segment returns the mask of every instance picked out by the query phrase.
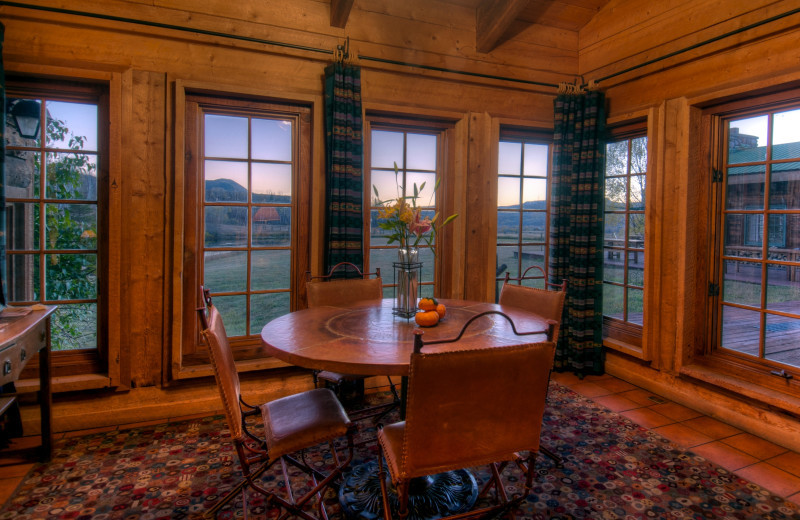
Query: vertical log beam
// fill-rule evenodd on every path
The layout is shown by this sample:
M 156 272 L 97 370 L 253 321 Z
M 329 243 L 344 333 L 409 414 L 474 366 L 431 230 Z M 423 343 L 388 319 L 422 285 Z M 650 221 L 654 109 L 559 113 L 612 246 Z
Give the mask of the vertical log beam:
M 335 27 L 344 28 L 347 22 L 354 0 L 331 0 L 330 11 L 330 20 L 331 26 Z
M 476 51 L 483 53 L 491 52 L 498 44 L 500 40 L 517 17 L 528 6 L 529 0 L 483 0 L 476 9 Z

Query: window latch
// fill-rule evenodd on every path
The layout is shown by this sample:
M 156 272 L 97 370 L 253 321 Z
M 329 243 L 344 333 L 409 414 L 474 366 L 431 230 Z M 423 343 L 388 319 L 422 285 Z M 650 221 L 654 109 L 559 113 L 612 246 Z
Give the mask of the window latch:
M 792 374 L 787 373 L 784 369 L 779 370 L 781 371 L 775 370 L 771 371 L 770 374 L 782 377 L 788 381 L 789 380 L 793 379 L 793 378 Z

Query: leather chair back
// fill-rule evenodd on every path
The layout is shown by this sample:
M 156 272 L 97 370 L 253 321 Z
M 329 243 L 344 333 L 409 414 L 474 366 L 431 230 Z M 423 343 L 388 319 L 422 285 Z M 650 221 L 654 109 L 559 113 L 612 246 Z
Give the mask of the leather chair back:
M 498 302 L 501 305 L 507 305 L 521 308 L 558 323 L 554 331 L 553 341 L 557 343 L 566 295 L 565 284 L 560 285 L 560 290 L 549 290 L 505 283 L 502 287 Z
M 239 403 L 240 395 L 240 383 L 233 356 L 223 322 L 220 313 L 214 305 L 207 305 L 207 320 L 208 326 L 201 332 L 208 344 L 211 362 L 221 397 L 231 435 L 234 440 L 241 440 L 244 436 L 242 424 L 242 411 Z
M 553 364 L 555 347 L 553 341 L 499 348 L 412 354 L 410 371 L 401 473 L 411 477 L 512 459 L 517 450 L 538 450 L 550 370 Z
M 333 306 L 363 300 L 379 300 L 383 298 L 382 279 L 378 277 L 369 279 L 338 279 L 327 281 L 310 281 L 306 283 L 307 299 L 309 308 L 329 305 Z

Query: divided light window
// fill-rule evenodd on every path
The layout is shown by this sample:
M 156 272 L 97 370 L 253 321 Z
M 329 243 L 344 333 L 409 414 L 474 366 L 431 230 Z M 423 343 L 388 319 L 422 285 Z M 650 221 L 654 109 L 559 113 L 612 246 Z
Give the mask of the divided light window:
M 496 289 L 495 298 L 499 297 L 499 291 L 506 273 L 513 277 L 517 277 L 532 265 L 538 265 L 547 273 L 549 250 L 548 237 L 549 221 L 551 161 L 551 139 L 535 133 L 520 131 L 502 130 L 499 144 L 498 165 Z M 522 282 L 526 285 L 543 287 L 542 279 Z
M 603 311 L 606 336 L 618 339 L 641 346 L 641 328 L 643 324 L 644 309 L 643 300 L 644 292 L 645 240 L 645 195 L 647 168 L 647 137 L 640 134 L 622 136 L 616 135 L 606 145 L 604 221 Z
M 104 312 L 102 306 L 106 293 L 104 271 L 106 248 L 105 148 L 106 137 L 100 130 L 99 121 L 106 116 L 107 99 L 101 87 L 66 84 L 62 88 L 50 82 L 45 88 L 36 83 L 20 85 L 19 90 L 10 82 L 8 92 L 5 132 L 6 146 L 6 198 L 7 298 L 11 303 L 27 305 L 38 303 L 58 306 L 52 322 L 52 348 L 58 353 L 54 359 L 58 370 L 59 360 L 70 354 L 71 373 L 97 369 L 98 357 L 105 352 Z M 23 115 L 33 119 L 31 129 L 16 123 Z
M 398 242 L 388 244 L 387 231 L 378 227 L 381 221 L 378 216 L 381 209 L 380 202 L 414 195 L 414 185 L 419 190 L 416 205 L 423 208 L 420 216 L 433 218 L 437 211 L 437 196 L 441 200 L 441 189 L 434 191 L 437 180 L 442 178 L 441 146 L 443 130 L 436 128 L 405 127 L 398 124 L 382 124 L 372 121 L 369 127 L 369 176 L 364 185 L 370 201 L 369 232 L 366 240 L 369 253 L 368 271 L 373 272 L 379 267 L 384 283 L 384 295 L 391 298 L 394 294 L 394 276 L 393 263 L 398 261 Z M 435 257 L 432 249 L 422 240 L 417 244 L 419 261 L 423 263 L 420 284 L 420 296 L 433 296 L 435 291 Z M 378 192 L 377 198 L 374 193 L 373 186 Z
M 308 190 L 300 188 L 311 184 L 300 179 L 309 175 L 309 160 L 298 151 L 309 148 L 310 137 L 309 108 L 301 106 L 289 106 L 253 100 L 241 100 L 189 95 L 187 99 L 187 150 L 185 208 L 185 249 L 195 251 L 184 266 L 184 301 L 196 302 L 198 286 L 202 284 L 209 290 L 224 319 L 228 335 L 236 347 L 251 347 L 251 356 L 258 356 L 258 336 L 265 323 L 294 309 L 300 299 L 298 278 L 302 277 L 308 265 Z M 198 341 L 194 305 L 186 305 L 183 352 L 190 355 Z M 202 353 L 198 353 L 197 363 L 204 362 Z
M 721 349 L 774 368 L 800 367 L 800 103 L 796 101 L 750 111 L 745 107 L 721 117 L 719 128 L 721 133 L 717 169 L 723 174 L 718 193 L 721 222 L 718 254 L 720 259 L 715 277 L 719 293 L 715 306 L 716 323 L 715 342 Z

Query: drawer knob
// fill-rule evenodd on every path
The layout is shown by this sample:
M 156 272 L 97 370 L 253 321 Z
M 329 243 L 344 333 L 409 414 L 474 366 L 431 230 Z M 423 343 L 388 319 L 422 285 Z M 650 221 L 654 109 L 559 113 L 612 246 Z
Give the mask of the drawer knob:
M 24 348 L 20 350 L 20 360 L 24 362 L 27 356 L 27 353 L 25 349 Z
M 3 374 L 4 376 L 10 374 L 12 371 L 12 364 L 10 360 L 5 360 L 4 364 L 3 365 Z

